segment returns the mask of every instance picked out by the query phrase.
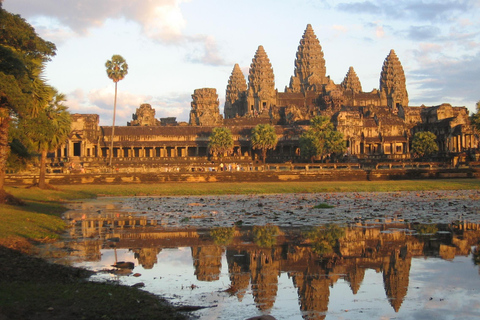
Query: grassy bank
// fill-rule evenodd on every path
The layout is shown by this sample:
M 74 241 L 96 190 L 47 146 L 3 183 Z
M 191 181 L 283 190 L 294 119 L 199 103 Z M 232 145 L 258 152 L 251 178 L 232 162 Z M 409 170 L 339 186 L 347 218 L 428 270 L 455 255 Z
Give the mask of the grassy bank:
M 44 191 L 37 189 L 13 188 L 7 188 L 7 191 L 22 199 L 38 201 L 44 199 L 48 201 L 64 201 L 94 198 L 98 195 L 114 196 L 157 195 L 196 195 L 247 194 L 297 193 L 332 192 L 376 192 L 401 191 L 480 189 L 480 179 L 451 179 L 447 180 L 409 180 L 387 181 L 357 181 L 351 182 L 345 181 L 323 182 L 253 182 L 231 183 L 218 182 L 204 183 L 187 183 L 138 184 L 102 185 L 61 185 L 58 191 Z

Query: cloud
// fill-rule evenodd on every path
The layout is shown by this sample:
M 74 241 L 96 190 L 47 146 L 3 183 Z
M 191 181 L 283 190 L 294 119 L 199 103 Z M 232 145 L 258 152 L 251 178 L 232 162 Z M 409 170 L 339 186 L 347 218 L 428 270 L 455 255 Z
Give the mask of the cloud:
M 415 52 L 419 66 L 409 72 L 409 79 L 412 79 L 412 84 L 422 92 L 421 98 L 424 102 L 435 102 L 433 103 L 446 102 L 459 103 L 464 104 L 472 110 L 474 109 L 474 103 L 480 99 L 477 88 L 480 88 L 480 79 L 478 76 L 480 73 L 480 53 L 468 56 L 464 56 L 460 59 L 457 57 L 449 57 L 444 54 L 437 54 L 435 50 L 441 50 L 441 46 L 432 45 L 429 50 L 421 49 Z
M 60 43 L 74 36 L 87 36 L 92 29 L 103 26 L 107 19 L 123 19 L 136 22 L 140 25 L 145 36 L 162 44 L 189 47 L 194 47 L 197 54 L 194 58 L 188 58 L 193 62 L 216 66 L 228 64 L 221 57 L 216 41 L 212 36 L 204 35 L 189 35 L 183 34 L 187 24 L 181 10 L 181 4 L 189 2 L 190 0 L 94 0 L 69 1 L 47 0 L 7 0 L 5 9 L 31 19 L 36 28 L 43 36 Z
M 173 117 L 177 117 L 177 121 L 188 121 L 190 109 L 191 94 L 173 94 L 155 97 L 144 95 L 133 94 L 129 92 L 119 91 L 117 96 L 116 125 L 125 126 L 127 122 L 132 120 L 132 115 L 141 104 L 149 102 L 156 111 L 156 118 Z M 101 88 L 103 89 L 92 90 L 87 93 L 80 89 L 75 90 L 67 95 L 67 105 L 71 113 L 96 114 L 100 115 L 100 125 L 112 125 L 113 114 L 114 91 L 109 88 Z
M 358 14 L 368 14 L 376 16 L 381 15 L 389 19 L 400 20 L 406 19 L 411 20 L 418 19 L 422 21 L 435 21 L 440 22 L 451 19 L 454 16 L 460 16 L 464 13 L 466 13 L 478 6 L 478 2 L 465 0 L 438 1 L 416 0 L 401 1 L 393 0 L 378 0 L 374 1 L 352 2 L 343 2 L 336 5 L 337 10 L 349 13 Z
M 212 66 L 230 66 L 234 63 L 224 60 L 219 51 L 218 45 L 214 37 L 210 36 L 200 35 L 196 35 L 198 36 L 189 37 L 189 46 L 191 47 L 190 52 L 186 57 L 186 60 L 195 63 L 199 63 Z M 198 46 L 199 43 L 202 46 Z
M 341 3 L 337 4 L 336 8 L 341 11 L 343 11 L 351 13 L 365 13 L 374 14 L 374 15 L 382 13 L 382 11 L 381 7 L 370 1 L 365 1 L 363 2 L 345 3 Z
M 408 30 L 408 38 L 415 41 L 431 41 L 437 38 L 441 31 L 438 27 L 433 26 L 429 25 L 425 25 L 423 26 L 411 26 Z

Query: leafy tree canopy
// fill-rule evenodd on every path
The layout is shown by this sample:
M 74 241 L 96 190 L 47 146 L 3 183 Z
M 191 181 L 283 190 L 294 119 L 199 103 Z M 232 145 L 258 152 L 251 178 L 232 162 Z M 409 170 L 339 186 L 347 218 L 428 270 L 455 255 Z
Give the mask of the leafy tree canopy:
M 471 123 L 474 129 L 480 131 L 480 102 L 479 100 L 476 104 L 476 113 L 474 113 L 471 117 Z
M 5 202 L 16 203 L 11 196 L 5 193 L 4 188 L 5 167 L 9 152 L 9 142 L 8 135 L 10 123 L 13 115 L 21 118 L 38 114 L 44 106 L 43 101 L 48 98 L 45 80 L 41 76 L 45 62 L 55 55 L 56 48 L 54 44 L 44 40 L 37 35 L 33 27 L 18 15 L 13 14 L 4 10 L 0 1 L 0 203 Z
M 112 81 L 116 83 L 120 81 L 121 80 L 123 80 L 128 73 L 128 65 L 125 60 L 121 55 L 113 55 L 111 60 L 108 60 L 105 65 L 106 69 L 107 75 Z
M 439 150 L 438 146 L 436 142 L 436 136 L 433 132 L 425 131 L 423 132 L 417 132 L 414 136 L 412 142 L 412 152 L 419 157 L 423 157 L 431 155 L 435 153 Z
M 333 124 L 331 122 L 329 117 L 321 116 L 316 116 L 311 121 L 311 125 L 300 137 L 299 141 L 300 145 L 301 155 L 312 160 L 317 156 L 323 157 L 328 154 L 342 154 L 346 149 L 344 138 L 342 133 L 335 130 Z
M 208 148 L 210 153 L 213 155 L 222 156 L 226 153 L 232 153 L 234 144 L 232 132 L 228 128 L 222 127 L 218 127 L 213 129 L 212 133 L 209 138 Z
M 278 140 L 277 133 L 276 135 L 275 129 L 272 125 L 268 124 L 259 124 L 252 129 L 251 140 L 252 148 L 255 149 L 261 150 L 262 154 L 262 158 L 265 163 L 266 158 L 266 154 L 268 150 L 276 147 Z

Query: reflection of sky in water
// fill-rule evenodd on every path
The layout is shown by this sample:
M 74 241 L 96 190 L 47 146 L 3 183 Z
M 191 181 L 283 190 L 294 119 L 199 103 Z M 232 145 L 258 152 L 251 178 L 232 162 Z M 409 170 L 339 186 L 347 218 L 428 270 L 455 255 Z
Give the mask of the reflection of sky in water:
M 357 294 L 353 294 L 347 281 L 340 279 L 330 288 L 327 319 L 471 319 L 480 318 L 480 277 L 477 266 L 473 265 L 471 257 L 458 256 L 452 261 L 435 258 L 413 258 L 410 270 L 408 290 L 398 313 L 395 312 L 386 297 L 383 274 L 371 269 L 366 269 L 363 281 Z M 134 261 L 136 266 L 132 273 L 141 273 L 140 277 L 126 276 L 119 277 L 120 281 L 128 286 L 140 282 L 145 283 L 145 290 L 164 296 L 170 301 L 184 305 L 215 306 L 194 313 L 206 319 L 243 319 L 261 314 L 253 299 L 251 285 L 241 300 L 224 292 L 230 285 L 226 256 L 223 252 L 220 279 L 210 282 L 198 281 L 195 276 L 191 249 L 187 247 L 175 249 L 163 249 L 157 256 L 158 261 L 152 269 L 147 270 L 138 265 L 133 252 L 126 249 L 117 249 L 118 261 Z M 283 271 L 278 278 L 278 287 L 274 305 L 268 313 L 279 319 L 302 319 L 297 291 L 293 284 L 292 278 Z M 115 262 L 114 250 L 102 250 L 102 261 L 77 264 L 96 270 L 108 268 Z M 101 274 L 95 278 L 111 279 L 111 275 Z

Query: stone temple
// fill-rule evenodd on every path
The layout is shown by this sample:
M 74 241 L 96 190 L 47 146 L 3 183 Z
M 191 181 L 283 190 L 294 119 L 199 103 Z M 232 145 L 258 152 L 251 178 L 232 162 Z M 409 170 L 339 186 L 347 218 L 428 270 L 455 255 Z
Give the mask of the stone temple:
M 326 63 L 322 47 L 310 23 L 300 40 L 289 85 L 281 93 L 275 87 L 274 71 L 264 47 L 260 45 L 254 55 L 246 78 L 236 63 L 227 82 L 223 117 L 219 111 L 219 101 L 216 89 L 208 88 L 196 89 L 192 95 L 189 123 L 178 123 L 175 118 L 155 118 L 155 111 L 149 104 L 142 104 L 136 111 L 128 125 L 116 127 L 115 131 L 113 155 L 115 163 L 126 166 L 135 164 L 150 165 L 179 161 L 190 162 L 204 162 L 208 160 L 208 139 L 214 127 L 228 127 L 233 133 L 235 144 L 232 159 L 237 162 L 256 160 L 257 156 L 250 144 L 249 137 L 253 126 L 262 123 L 274 124 L 279 139 L 277 147 L 269 153 L 268 162 L 303 161 L 299 155 L 299 137 L 308 125 L 311 118 L 317 115 L 329 116 L 336 129 L 345 135 L 348 161 L 377 160 L 388 161 L 392 160 L 401 161 L 411 158 L 410 148 L 413 135 L 419 131 L 431 131 L 436 135 L 441 155 L 446 159 L 450 156 L 477 149 L 478 142 L 469 124 L 467 107 L 455 107 L 445 103 L 437 106 L 410 106 L 403 67 L 394 49 L 388 53 L 379 72 L 379 88 L 366 93 L 353 67 L 348 69 L 342 82 L 337 85 L 326 73 Z M 74 114 L 71 134 L 66 145 L 50 156 L 65 161 L 80 161 L 90 167 L 105 165 L 110 153 L 111 126 L 99 126 L 99 116 L 92 114 Z

